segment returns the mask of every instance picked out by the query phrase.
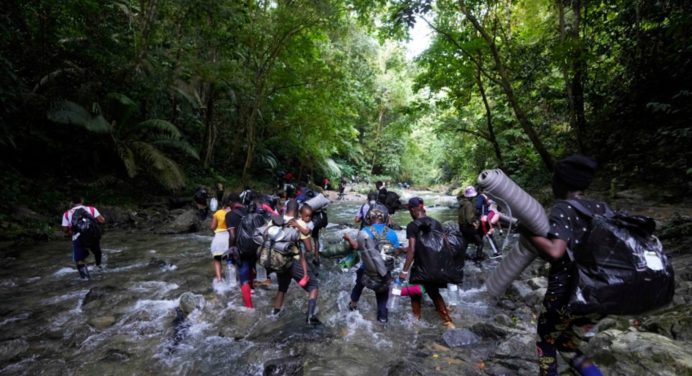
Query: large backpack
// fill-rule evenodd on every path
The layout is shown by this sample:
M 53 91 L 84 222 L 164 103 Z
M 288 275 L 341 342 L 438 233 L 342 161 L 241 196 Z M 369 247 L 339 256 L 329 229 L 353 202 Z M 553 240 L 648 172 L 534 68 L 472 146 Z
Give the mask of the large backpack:
M 401 208 L 400 196 L 395 192 L 393 191 L 387 191 L 386 196 L 385 194 L 384 202 L 382 202 L 387 208 L 389 212 L 389 214 L 394 214 L 397 210 Z
M 284 271 L 291 267 L 293 261 L 293 257 L 298 254 L 299 250 L 297 244 L 300 238 L 300 233 L 295 229 L 286 225 L 277 225 L 273 222 L 256 229 L 253 238 L 256 244 L 258 244 L 257 255 L 259 263 L 268 270 L 279 271 Z
M 439 285 L 448 283 L 459 284 L 463 282 L 463 272 L 467 243 L 459 231 L 457 224 L 448 222 L 441 226 L 438 222 L 428 217 L 415 220 L 419 230 L 416 238 L 415 261 L 412 268 L 410 283 L 431 284 Z
M 567 200 L 577 211 L 590 219 L 590 224 L 584 238 L 576 249 L 568 251 L 575 263 L 575 269 L 572 292 L 569 302 L 569 307 L 572 313 L 581 314 L 597 313 L 606 314 L 636 314 L 664 306 L 672 300 L 674 293 L 674 270 L 663 251 L 661 243 L 654 235 L 655 223 L 652 218 L 641 216 L 630 216 L 622 212 L 615 212 L 607 206 L 604 214 L 595 214 L 576 200 Z
M 394 263 L 393 257 L 389 255 L 393 250 L 393 244 L 386 238 L 390 230 L 386 225 L 383 231 L 379 234 L 372 225 L 361 230 L 358 237 L 360 250 L 359 253 L 364 265 L 364 272 L 361 281 L 363 285 L 377 292 L 388 289 L 389 284 Z
M 245 259 L 252 259 L 255 257 L 257 249 L 257 245 L 253 238 L 256 230 L 257 229 L 265 225 L 267 222 L 262 214 L 257 212 L 251 212 L 244 215 L 241 220 L 236 232 L 236 241 L 241 257 Z
M 101 230 L 100 226 L 91 212 L 83 207 L 79 207 L 73 212 L 71 220 L 71 228 L 73 234 L 79 234 L 78 238 L 82 244 L 88 245 L 101 238 Z

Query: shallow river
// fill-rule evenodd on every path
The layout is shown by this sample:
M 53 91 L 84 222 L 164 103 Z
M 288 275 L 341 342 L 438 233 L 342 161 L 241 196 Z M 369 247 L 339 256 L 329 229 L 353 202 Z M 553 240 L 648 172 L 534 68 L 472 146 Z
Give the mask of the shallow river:
M 443 339 L 444 328 L 428 297 L 424 298 L 423 321 L 412 321 L 408 301 L 401 300 L 390 314 L 390 322 L 384 327 L 375 320 L 376 305 L 373 292 L 365 289 L 357 312 L 349 312 L 347 305 L 355 274 L 353 269 L 345 272 L 337 267 L 335 259 L 324 259 L 319 278 L 318 316 L 323 324 L 312 328 L 305 325 L 306 295 L 294 282 L 289 289 L 284 310 L 276 319 L 270 315 L 276 283 L 267 289 L 257 288 L 254 293 L 255 310 L 244 309 L 238 289 L 232 289 L 225 283 L 214 283 L 209 246 L 213 235 L 207 232 L 168 236 L 139 232 L 110 231 L 103 236 L 104 269 L 101 273 L 92 267 L 92 281 L 81 281 L 73 265 L 67 240 L 30 244 L 3 254 L 0 276 L 0 374 L 111 375 L 260 375 L 265 374 L 352 375 L 470 374 L 481 373 L 482 363 L 498 344 L 491 338 L 479 338 L 479 342 L 452 352 L 446 351 Z M 458 328 L 483 321 L 497 313 L 498 308 L 486 303 L 480 288 L 483 274 L 495 266 L 498 260 L 488 260 L 481 269 L 467 262 L 465 281 L 457 293 L 444 292 Z M 338 201 L 330 205 L 328 211 L 331 225 L 322 232 L 325 240 L 336 239 L 345 228 L 337 224 L 351 223 L 361 203 Z M 425 198 L 431 216 L 444 221 L 456 218 L 456 210 L 447 206 L 455 198 L 418 191 Z M 174 324 L 181 294 L 193 293 L 198 305 L 180 326 Z M 395 221 L 403 227 L 411 220 L 407 211 L 395 215 Z M 405 233 L 401 230 L 396 232 L 403 241 Z

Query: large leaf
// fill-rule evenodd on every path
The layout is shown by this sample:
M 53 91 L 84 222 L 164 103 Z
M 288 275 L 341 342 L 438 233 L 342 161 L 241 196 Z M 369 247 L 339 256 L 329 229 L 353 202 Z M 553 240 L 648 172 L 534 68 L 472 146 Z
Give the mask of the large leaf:
M 77 125 L 82 127 L 91 132 L 102 134 L 110 133 L 113 130 L 111 126 L 102 115 L 91 116 L 93 115 L 79 104 L 67 100 L 56 103 L 48 112 L 47 115 L 48 119 L 56 123 Z
M 138 127 L 157 131 L 165 134 L 175 139 L 180 139 L 181 134 L 177 127 L 173 124 L 168 121 L 160 119 L 150 119 L 139 123 Z

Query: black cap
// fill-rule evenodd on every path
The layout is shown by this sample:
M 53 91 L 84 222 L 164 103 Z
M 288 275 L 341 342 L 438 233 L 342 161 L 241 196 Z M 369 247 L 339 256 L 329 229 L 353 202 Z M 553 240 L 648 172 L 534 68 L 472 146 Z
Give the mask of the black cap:
M 410 198 L 406 207 L 410 209 L 418 207 L 424 205 L 424 202 L 422 198 L 418 197 L 413 197 L 411 198 Z

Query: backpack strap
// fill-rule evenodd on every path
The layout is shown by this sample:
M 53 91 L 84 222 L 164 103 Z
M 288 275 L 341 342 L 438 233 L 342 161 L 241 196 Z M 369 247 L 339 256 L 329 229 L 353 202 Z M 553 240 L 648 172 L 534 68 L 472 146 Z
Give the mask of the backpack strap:
M 594 213 L 579 201 L 574 199 L 565 200 L 570 204 L 580 213 L 586 216 L 590 219 L 594 218 Z M 612 209 L 604 203 L 603 203 L 605 210 L 605 216 L 611 216 L 613 213 Z

